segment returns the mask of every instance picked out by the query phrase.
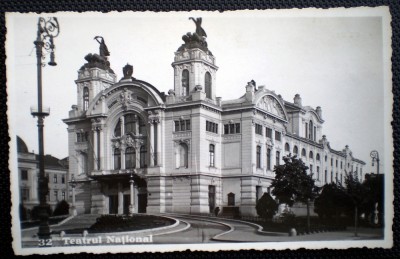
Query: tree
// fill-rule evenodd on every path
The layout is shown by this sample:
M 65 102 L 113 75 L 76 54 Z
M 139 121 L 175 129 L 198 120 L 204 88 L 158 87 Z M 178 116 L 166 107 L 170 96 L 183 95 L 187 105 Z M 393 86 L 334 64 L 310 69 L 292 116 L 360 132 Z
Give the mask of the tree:
M 336 184 L 332 182 L 333 183 L 326 184 L 322 187 L 322 191 L 319 196 L 315 199 L 314 206 L 314 211 L 318 214 L 321 219 L 331 219 L 333 215 L 337 219 L 344 212 L 345 212 L 348 205 L 346 193 Z
M 296 202 L 301 202 L 307 204 L 307 230 L 310 231 L 310 209 L 309 202 L 315 198 L 318 192 L 318 188 L 315 185 L 315 181 L 312 177 L 312 174 L 307 174 L 307 170 L 308 168 L 301 159 L 297 158 L 297 156 L 291 156 L 290 153 L 287 157 L 283 157 L 284 164 L 280 165 L 274 167 L 275 178 L 272 182 L 271 186 L 273 189 L 272 194 L 276 196 L 280 204 L 285 203 L 291 206 Z
M 345 180 L 344 178 L 345 186 L 345 187 L 340 184 L 339 183 L 340 188 L 344 191 L 348 199 L 352 202 L 354 209 L 354 220 L 355 232 L 355 236 L 358 236 L 357 228 L 358 226 L 358 211 L 361 206 L 366 202 L 367 193 L 367 189 L 365 187 L 359 180 L 356 172 L 351 172 L 347 173 L 346 171 Z
M 278 209 L 278 205 L 276 201 L 267 193 L 264 193 L 262 197 L 258 200 L 256 206 L 256 210 L 258 215 L 266 220 L 270 219 L 274 216 Z
M 70 207 L 68 203 L 64 200 L 61 201 L 57 204 L 55 209 L 53 213 L 53 216 L 57 216 L 70 214 L 69 213 L 69 207 Z

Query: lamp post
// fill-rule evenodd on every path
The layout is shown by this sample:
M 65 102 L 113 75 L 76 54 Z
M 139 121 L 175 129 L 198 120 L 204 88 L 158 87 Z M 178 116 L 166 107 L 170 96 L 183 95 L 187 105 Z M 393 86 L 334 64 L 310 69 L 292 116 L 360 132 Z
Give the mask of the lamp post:
M 372 151 L 371 151 L 370 155 L 372 159 L 372 166 L 374 166 L 374 163 L 376 160 L 377 164 L 377 174 L 379 175 L 380 166 L 380 162 L 379 155 L 378 151 L 374 150 Z
M 37 80 L 38 102 L 37 108 L 32 106 L 31 113 L 34 117 L 37 117 L 39 152 L 39 178 L 38 182 L 39 204 L 39 214 L 40 222 L 38 234 L 39 240 L 39 246 L 51 246 L 51 242 L 50 229 L 48 223 L 49 214 L 48 213 L 49 206 L 47 203 L 46 196 L 49 192 L 48 185 L 48 179 L 45 175 L 44 166 L 44 141 L 43 136 L 44 118 L 50 114 L 50 108 L 43 108 L 42 101 L 42 68 L 46 65 L 41 61 L 45 60 L 45 56 L 43 56 L 43 47 L 46 52 L 50 53 L 50 60 L 47 65 L 56 66 L 54 51 L 55 47 L 53 39 L 59 35 L 59 25 L 56 17 L 52 17 L 47 19 L 40 17 L 38 20 L 37 37 L 34 43 L 36 48 L 37 66 Z
M 76 181 L 74 177 L 74 175 L 72 175 L 71 185 L 72 189 L 72 200 L 71 213 L 69 213 L 73 216 L 76 216 L 77 215 L 76 206 L 75 195 L 76 195 L 75 193 Z
M 129 211 L 129 215 L 131 215 L 131 217 L 134 213 L 135 208 L 134 207 L 134 181 L 132 172 L 134 171 L 130 171 L 130 182 L 129 180 L 130 186 L 130 200 Z

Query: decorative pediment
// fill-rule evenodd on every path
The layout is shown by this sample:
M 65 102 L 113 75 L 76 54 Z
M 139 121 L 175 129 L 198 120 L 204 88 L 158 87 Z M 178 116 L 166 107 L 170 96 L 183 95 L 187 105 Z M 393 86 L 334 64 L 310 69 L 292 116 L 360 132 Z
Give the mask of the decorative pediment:
M 125 111 L 128 107 L 128 105 L 132 103 L 133 101 L 133 96 L 132 98 L 133 91 L 129 90 L 126 88 L 124 88 L 122 92 L 121 92 L 119 96 L 118 101 L 122 106 Z
M 282 118 L 285 118 L 285 114 L 283 109 L 279 102 L 273 97 L 269 95 L 266 95 L 259 100 L 257 104 L 257 107 L 270 113 Z

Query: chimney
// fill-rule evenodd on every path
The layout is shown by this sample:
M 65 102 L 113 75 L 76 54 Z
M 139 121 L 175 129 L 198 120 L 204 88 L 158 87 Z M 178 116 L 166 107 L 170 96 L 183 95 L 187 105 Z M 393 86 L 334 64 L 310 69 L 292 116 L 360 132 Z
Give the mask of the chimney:
M 302 100 L 299 94 L 296 94 L 294 98 L 294 104 L 300 107 L 302 107 Z
M 322 119 L 322 110 L 320 106 L 317 106 L 316 108 L 316 112 L 321 119 Z

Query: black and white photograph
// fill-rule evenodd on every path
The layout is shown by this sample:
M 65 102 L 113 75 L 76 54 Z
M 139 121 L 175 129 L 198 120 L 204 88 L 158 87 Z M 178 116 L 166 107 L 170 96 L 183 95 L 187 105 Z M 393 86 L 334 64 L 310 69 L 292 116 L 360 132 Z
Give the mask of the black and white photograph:
M 6 61 L 10 149 L 9 169 L 11 178 L 13 247 L 15 254 L 96 253 L 195 251 L 311 249 L 343 249 L 356 247 L 389 248 L 393 245 L 393 171 L 391 43 L 390 11 L 388 7 L 358 8 L 264 10 L 215 12 L 109 12 L 6 13 Z

